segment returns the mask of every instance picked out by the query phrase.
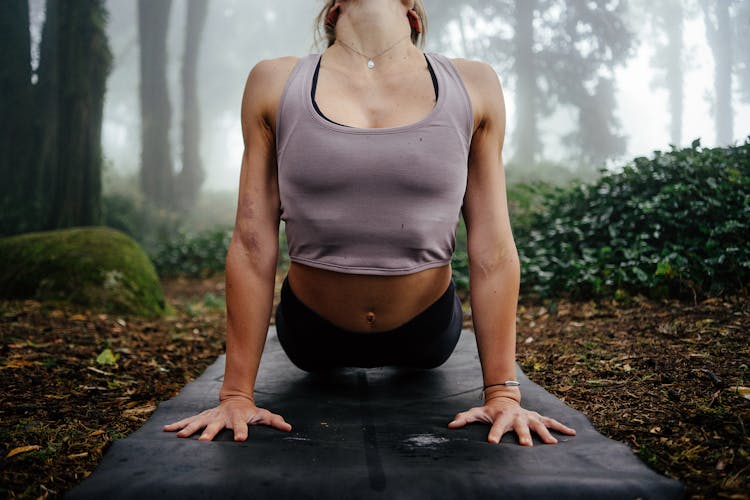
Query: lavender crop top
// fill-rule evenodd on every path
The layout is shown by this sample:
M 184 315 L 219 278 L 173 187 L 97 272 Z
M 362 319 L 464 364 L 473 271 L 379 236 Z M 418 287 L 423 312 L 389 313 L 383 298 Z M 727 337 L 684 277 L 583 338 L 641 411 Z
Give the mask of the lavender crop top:
M 346 273 L 377 275 L 403 275 L 450 263 L 455 247 L 455 236 L 466 187 L 469 150 L 473 128 L 473 117 L 469 95 L 455 66 L 444 55 L 428 52 L 425 56 L 432 71 L 437 92 L 437 103 L 428 115 L 414 123 L 389 128 L 357 128 L 331 122 L 318 111 L 311 94 L 321 54 L 312 54 L 299 59 L 283 89 L 277 117 L 276 146 L 281 218 L 284 222 L 290 260 L 317 268 Z

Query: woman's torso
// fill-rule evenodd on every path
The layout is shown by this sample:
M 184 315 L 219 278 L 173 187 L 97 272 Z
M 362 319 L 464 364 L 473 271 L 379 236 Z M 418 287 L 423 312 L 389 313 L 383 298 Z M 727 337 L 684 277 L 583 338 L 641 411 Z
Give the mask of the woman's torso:
M 291 261 L 288 276 L 291 288 L 303 303 L 340 328 L 361 332 L 374 332 L 390 330 L 405 323 L 428 307 L 444 293 L 451 280 L 451 265 L 447 264 L 420 270 L 409 274 L 389 275 L 352 274 L 323 269 Z M 375 85 L 367 85 L 345 75 L 333 65 L 326 67 L 325 56 L 320 67 L 315 94 L 315 101 L 321 113 L 333 122 L 358 128 L 391 128 L 418 122 L 430 114 L 436 106 L 435 88 L 426 62 L 417 66 L 410 75 L 399 74 L 392 77 L 386 76 Z M 283 87 L 297 62 L 297 58 L 284 58 L 275 87 Z M 277 131 L 277 112 L 283 89 L 274 87 L 274 95 L 278 95 L 275 109 L 269 110 L 269 129 Z M 467 90 L 471 98 L 471 91 L 467 84 Z

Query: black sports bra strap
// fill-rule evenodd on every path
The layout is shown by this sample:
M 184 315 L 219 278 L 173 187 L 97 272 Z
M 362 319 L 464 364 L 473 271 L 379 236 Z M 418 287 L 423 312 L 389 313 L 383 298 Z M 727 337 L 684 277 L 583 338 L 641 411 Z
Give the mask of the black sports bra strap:
M 322 113 L 317 104 L 315 98 L 318 76 L 322 57 L 318 59 L 318 61 L 313 76 L 311 92 L 311 97 L 314 108 L 319 115 L 330 122 L 342 126 L 350 127 L 350 126 L 341 124 L 330 119 Z M 431 77 L 435 94 L 436 102 L 438 97 L 438 82 L 434 71 L 426 55 L 424 55 Z

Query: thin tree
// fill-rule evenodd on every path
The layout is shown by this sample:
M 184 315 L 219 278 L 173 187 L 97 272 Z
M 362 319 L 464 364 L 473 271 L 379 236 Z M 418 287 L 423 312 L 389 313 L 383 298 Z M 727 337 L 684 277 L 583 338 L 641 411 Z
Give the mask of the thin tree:
M 745 103 L 750 104 L 750 50 L 747 49 L 750 47 L 750 0 L 742 0 L 737 7 L 735 18 L 735 52 L 737 56 L 736 67 L 741 100 Z
M 176 209 L 183 211 L 189 211 L 194 207 L 201 187 L 205 178 L 200 155 L 200 143 L 201 139 L 199 103 L 197 81 L 198 57 L 207 10 L 207 2 L 203 0 L 189 0 L 187 7 L 187 17 L 185 39 L 181 76 L 182 82 L 182 168 L 177 177 Z
M 730 11 L 731 0 L 702 0 L 701 5 L 703 9 L 706 34 L 714 59 L 714 116 L 716 131 L 716 142 L 720 145 L 725 145 L 733 142 L 734 132 L 734 126 L 732 104 L 733 32 Z
M 504 81 L 514 88 L 516 101 L 515 109 L 516 121 L 512 136 L 513 163 L 526 167 L 536 163 L 542 156 L 539 121 L 561 105 L 571 105 L 578 110 L 578 131 L 567 137 L 575 139 L 572 145 L 580 161 L 600 163 L 606 158 L 624 152 L 625 140 L 618 132 L 619 124 L 615 117 L 613 71 L 616 66 L 625 62 L 633 42 L 633 35 L 624 22 L 627 3 L 623 0 L 475 0 L 462 2 L 461 22 L 483 19 L 485 30 L 482 37 L 470 43 L 464 39 L 460 44 L 473 52 L 465 56 L 484 59 L 498 68 Z M 597 116 L 590 117 L 593 101 L 608 103 L 610 108 L 596 110 Z M 595 123 L 604 129 L 596 128 L 595 138 L 586 132 Z M 443 10 L 446 0 L 436 0 Z M 439 18 L 448 27 L 451 20 Z M 452 42 L 446 39 L 442 47 Z M 455 4 L 453 12 L 460 7 Z
M 668 95 L 668 106 L 670 117 L 670 143 L 676 146 L 680 146 L 682 141 L 684 102 L 684 21 L 687 14 L 683 0 L 664 0 L 654 3 L 649 2 L 648 9 L 650 15 L 649 20 L 655 40 L 655 50 L 651 63 L 656 76 L 651 84 L 665 88 Z
M 534 14 L 538 7 L 536 0 L 515 0 L 514 7 L 513 25 L 515 33 L 512 51 L 513 67 L 516 80 L 516 104 L 518 111 L 516 115 L 514 163 L 524 166 L 533 165 L 540 151 L 538 118 L 542 97 L 539 85 L 539 60 L 535 57 L 534 40 Z
M 166 71 L 167 62 L 166 39 L 172 0 L 138 0 L 138 21 L 140 45 L 140 83 L 141 131 L 142 144 L 140 177 L 141 187 L 147 201 L 156 206 L 168 209 L 173 208 L 174 190 L 173 170 L 169 137 L 171 118 L 171 107 L 168 94 Z

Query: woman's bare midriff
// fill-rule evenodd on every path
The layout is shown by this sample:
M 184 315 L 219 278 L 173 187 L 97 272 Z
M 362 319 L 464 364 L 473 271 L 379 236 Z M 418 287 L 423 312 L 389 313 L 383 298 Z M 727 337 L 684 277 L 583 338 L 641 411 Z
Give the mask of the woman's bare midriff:
M 449 285 L 451 278 L 451 264 L 420 271 L 412 274 L 391 276 L 352 274 L 325 270 L 291 262 L 288 274 L 289 285 L 300 301 L 321 316 L 340 328 L 356 332 L 381 332 L 396 328 L 404 324 L 419 314 L 441 297 Z

